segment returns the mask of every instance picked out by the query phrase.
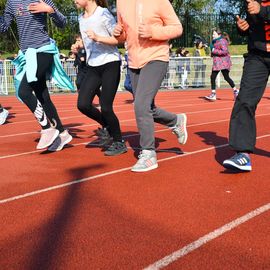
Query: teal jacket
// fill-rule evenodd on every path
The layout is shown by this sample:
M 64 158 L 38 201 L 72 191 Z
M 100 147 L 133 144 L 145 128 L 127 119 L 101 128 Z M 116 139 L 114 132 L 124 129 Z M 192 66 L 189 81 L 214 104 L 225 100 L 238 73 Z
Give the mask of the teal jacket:
M 28 48 L 25 54 L 20 50 L 18 55 L 13 61 L 14 66 L 15 64 L 16 72 L 14 79 L 15 87 L 16 91 L 16 95 L 18 98 L 18 92 L 21 81 L 26 72 L 26 78 L 29 83 L 37 81 L 36 72 L 37 74 L 37 53 L 43 52 L 44 53 L 49 53 L 54 55 L 54 62 L 52 67 L 51 74 L 47 74 L 52 77 L 56 85 L 57 86 L 64 89 L 68 89 L 72 91 L 75 91 L 74 85 L 72 83 L 70 79 L 63 68 L 59 56 L 59 51 L 53 39 L 52 42 L 48 45 L 43 46 L 37 49 L 32 48 Z

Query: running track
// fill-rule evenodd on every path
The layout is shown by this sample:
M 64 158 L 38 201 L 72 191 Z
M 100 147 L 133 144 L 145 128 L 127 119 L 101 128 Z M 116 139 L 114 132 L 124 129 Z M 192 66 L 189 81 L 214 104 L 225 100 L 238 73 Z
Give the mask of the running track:
M 120 120 L 123 133 L 129 147 L 128 153 L 115 157 L 105 157 L 101 151 L 95 144 L 94 130 L 98 126 L 79 113 L 76 108 L 76 94 L 52 96 L 62 120 L 74 137 L 71 145 L 60 152 L 52 153 L 35 149 L 39 135 L 39 127 L 25 106 L 12 97 L 1 97 L 1 104 L 9 108 L 10 114 L 7 124 L 0 126 L 0 170 L 1 174 L 0 189 L 0 218 L 1 222 L 0 239 L 0 270 L 21 269 L 25 270 L 54 269 L 178 269 L 184 270 L 209 269 L 235 270 L 242 269 L 270 269 L 270 105 L 270 90 L 266 92 L 257 110 L 257 144 L 256 154 L 252 156 L 253 169 L 251 173 L 237 174 L 225 171 L 221 165 L 222 160 L 233 153 L 228 146 L 227 140 L 229 119 L 233 104 L 231 91 L 227 90 L 218 91 L 219 101 L 212 103 L 200 98 L 210 92 L 203 90 L 190 91 L 160 92 L 156 100 L 158 105 L 175 113 L 183 112 L 187 113 L 189 138 L 186 146 L 178 145 L 175 136 L 162 126 L 156 125 L 156 142 L 158 151 L 159 169 L 139 174 L 130 172 L 130 168 L 136 161 L 138 150 L 138 137 L 134 115 L 129 93 L 118 93 L 115 103 L 115 110 Z

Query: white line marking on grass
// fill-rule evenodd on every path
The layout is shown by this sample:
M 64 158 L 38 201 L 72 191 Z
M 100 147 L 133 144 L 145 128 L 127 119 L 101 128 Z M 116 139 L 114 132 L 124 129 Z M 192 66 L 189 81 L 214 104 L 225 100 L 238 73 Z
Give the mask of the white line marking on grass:
M 126 167 L 124 168 L 107 172 L 93 176 L 75 180 L 70 182 L 58 185 L 53 186 L 46 188 L 23 194 L 8 198 L 0 200 L 0 204 L 2 204 L 21 199 L 28 197 L 34 196 L 38 194 L 47 192 L 53 190 L 59 189 L 65 187 L 80 183 L 85 182 L 103 177 L 111 175 L 130 170 L 132 168 L 130 167 Z M 182 154 L 183 155 L 173 156 L 169 157 L 158 160 L 159 163 L 173 159 L 181 158 L 184 157 L 204 152 L 213 150 L 214 149 L 223 148 L 228 146 L 228 144 L 221 144 L 223 145 L 219 145 L 202 149 L 191 152 L 187 152 Z M 269 137 L 270 137 L 270 134 L 269 134 L 261 136 L 256 138 L 259 139 Z
M 192 252 L 211 241 L 228 232 L 232 230 L 242 224 L 250 220 L 255 217 L 264 213 L 270 210 L 270 203 L 268 203 L 234 220 L 215 230 L 207 234 L 195 241 L 174 252 L 151 265 L 143 269 L 146 270 L 156 270 L 161 269 L 176 261 L 180 259 L 186 255 Z

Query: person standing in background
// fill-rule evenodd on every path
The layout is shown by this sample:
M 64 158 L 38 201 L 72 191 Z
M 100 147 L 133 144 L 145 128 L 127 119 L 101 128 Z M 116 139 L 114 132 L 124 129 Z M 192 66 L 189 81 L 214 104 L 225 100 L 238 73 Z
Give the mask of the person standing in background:
M 202 41 L 202 40 L 197 39 L 195 43 L 195 48 L 193 56 L 196 57 L 193 61 L 194 63 L 195 76 L 193 86 L 194 88 L 205 87 L 205 76 L 206 64 L 204 64 L 204 59 L 202 58 L 206 56 L 206 53 L 205 48 Z

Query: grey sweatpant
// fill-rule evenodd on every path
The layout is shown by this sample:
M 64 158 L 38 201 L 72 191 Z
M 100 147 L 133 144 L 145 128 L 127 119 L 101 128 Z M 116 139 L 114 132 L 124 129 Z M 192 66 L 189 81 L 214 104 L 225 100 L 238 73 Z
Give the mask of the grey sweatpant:
M 159 89 L 163 79 L 167 71 L 168 62 L 160 61 L 152 61 L 140 69 L 130 69 L 131 81 L 135 101 L 134 102 L 135 114 L 138 128 L 140 136 L 140 145 L 143 150 L 155 150 L 154 122 L 168 126 L 173 126 L 176 124 L 177 118 L 176 114 L 171 113 L 161 109 L 155 106 L 154 99 Z

